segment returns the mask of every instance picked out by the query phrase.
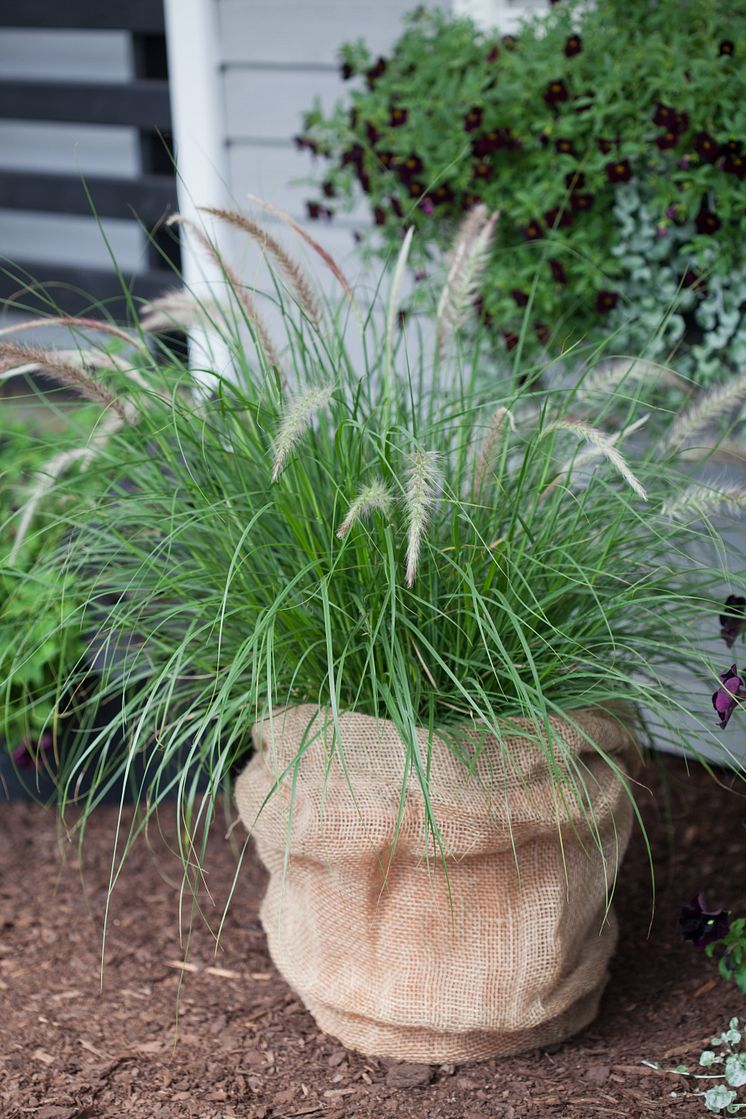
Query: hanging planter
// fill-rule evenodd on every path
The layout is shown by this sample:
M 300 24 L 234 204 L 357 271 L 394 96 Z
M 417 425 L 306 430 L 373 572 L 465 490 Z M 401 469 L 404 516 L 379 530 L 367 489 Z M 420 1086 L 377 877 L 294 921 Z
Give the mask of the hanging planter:
M 434 739 L 428 763 L 433 822 L 429 826 L 416 776 L 410 771 L 402 797 L 407 749 L 393 723 L 354 713 L 340 715 L 336 748 L 331 713 L 303 704 L 254 727 L 256 755 L 237 781 L 236 799 L 243 823 L 251 830 L 270 878 L 261 913 L 273 961 L 324 1031 L 363 1053 L 427 1062 L 464 1061 L 511 1054 L 564 1040 L 591 1022 L 597 1012 L 617 934 L 608 895 L 630 834 L 632 807 L 624 783 L 636 766 L 635 738 L 618 718 L 588 709 L 551 721 L 553 735 L 564 744 L 562 756 L 549 747 L 540 726 L 516 719 L 503 742 L 467 729 L 452 742 Z M 420 756 L 428 759 L 428 732 L 417 730 Z M 574 773 L 582 769 L 586 790 L 580 795 Z M 470 754 L 474 763 L 468 768 L 456 750 Z

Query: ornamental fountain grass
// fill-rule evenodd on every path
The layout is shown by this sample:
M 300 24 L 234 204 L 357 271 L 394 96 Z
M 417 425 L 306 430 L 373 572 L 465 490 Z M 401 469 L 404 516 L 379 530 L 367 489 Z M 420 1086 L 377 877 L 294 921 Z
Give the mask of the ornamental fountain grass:
M 323 207 L 311 202 L 310 218 L 329 217 L 366 201 L 376 222 L 366 243 L 374 254 L 396 253 L 404 229 L 413 223 L 417 230 L 415 266 L 430 272 L 434 255 L 449 244 L 461 215 L 480 201 L 503 214 L 482 289 L 479 313 L 499 352 L 521 347 L 525 354 L 558 357 L 582 339 L 596 343 L 615 333 L 617 352 L 673 361 L 679 373 L 705 384 L 742 368 L 746 357 L 744 180 L 746 159 L 743 105 L 746 98 L 746 3 L 742 0 L 663 0 L 630 4 L 622 0 L 566 0 L 524 23 L 516 37 L 478 30 L 472 22 L 421 7 L 413 12 L 388 57 L 375 60 L 361 41 L 341 47 L 342 76 L 351 82 L 345 97 L 328 113 L 315 107 L 305 115 L 298 145 L 322 158 L 314 176 L 324 195 Z
M 551 370 L 525 368 L 501 379 L 483 337 L 463 339 L 462 328 L 489 261 L 497 220 L 481 206 L 467 216 L 450 254 L 448 278 L 430 318 L 402 328 L 398 311 L 412 232 L 381 287 L 380 308 L 361 308 L 339 266 L 303 232 L 342 288 L 341 304 L 326 303 L 286 248 L 249 216 L 217 210 L 209 215 L 250 237 L 272 261 L 279 341 L 262 319 L 260 295 L 244 285 L 203 229 L 184 221 L 187 233 L 223 270 L 225 282 L 206 302 L 182 288 L 146 307 L 116 365 L 102 373 L 81 362 L 88 394 L 105 383 L 110 398 L 92 450 L 101 496 L 65 510 L 65 536 L 44 549 L 38 487 L 23 515 L 26 530 L 42 534 L 34 574 L 56 600 L 73 591 L 77 609 L 58 624 L 119 655 L 102 658 L 99 697 L 120 697 L 117 716 L 62 758 L 58 784 L 63 810 L 90 771 L 96 777 L 78 802 L 84 824 L 105 782 L 142 762 L 141 809 L 128 842 L 175 789 L 188 887 L 218 795 L 237 772 L 236 803 L 271 875 L 262 913 L 272 957 L 324 1029 L 365 1052 L 425 1060 L 466 1060 L 560 1041 L 590 1021 L 596 1012 L 617 932 L 611 898 L 636 808 L 633 781 L 648 712 L 662 738 L 696 758 L 701 745 L 722 742 L 709 692 L 739 701 L 700 639 L 724 611 L 730 641 L 733 599 L 745 590 L 740 557 L 727 557 L 711 518 L 746 506 L 744 490 L 713 481 L 710 467 L 729 431 L 731 410 L 746 394 L 745 375 L 701 395 L 686 389 L 655 442 L 641 440 L 657 371 L 647 363 L 609 361 L 600 347 L 571 389 L 551 384 Z M 177 326 L 220 341 L 231 365 L 222 375 L 195 351 L 191 370 L 157 338 Z M 16 652 L 18 670 L 33 650 L 33 638 L 20 630 Z M 6 362 L 23 360 L 17 344 L 5 348 Z M 65 377 L 65 366 L 49 354 L 51 374 Z

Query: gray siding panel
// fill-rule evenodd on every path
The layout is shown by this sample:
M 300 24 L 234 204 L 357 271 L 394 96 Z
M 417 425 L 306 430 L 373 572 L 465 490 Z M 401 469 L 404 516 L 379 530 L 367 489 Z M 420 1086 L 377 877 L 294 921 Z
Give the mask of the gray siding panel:
M 343 42 L 363 38 L 372 51 L 379 52 L 388 49 L 400 26 L 401 17 L 416 6 L 415 0 L 378 0 L 377 4 L 370 0 L 217 0 L 219 6 L 221 35 L 224 46 L 224 59 L 228 64 L 254 62 L 278 62 L 285 65 L 336 64 L 337 52 Z
M 325 110 L 331 109 L 342 92 L 340 80 L 335 72 L 316 71 L 310 72 L 297 69 L 229 68 L 225 74 L 225 95 L 227 134 L 231 141 L 242 138 L 288 140 L 301 130 L 301 116 L 318 96 Z
M 123 33 L 99 32 L 18 30 L 4 27 L 0 33 L 0 78 L 41 78 L 52 80 L 70 78 L 76 80 L 127 81 L 131 70 L 130 49 L 127 35 Z

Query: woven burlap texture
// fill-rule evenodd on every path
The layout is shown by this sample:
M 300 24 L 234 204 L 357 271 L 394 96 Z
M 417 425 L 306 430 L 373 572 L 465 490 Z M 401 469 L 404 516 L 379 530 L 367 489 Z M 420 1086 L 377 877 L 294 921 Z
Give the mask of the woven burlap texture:
M 597 743 L 624 775 L 634 768 L 638 754 L 634 738 L 619 720 L 594 710 L 574 711 L 570 721 L 549 720 L 577 766 L 547 761 L 546 736 L 527 720 L 515 720 L 501 742 L 471 729 L 459 733 L 459 742 L 470 755 L 481 744 L 471 774 L 447 743 L 436 738 L 431 746 L 429 788 L 443 850 L 435 852 L 417 779 L 410 771 L 404 801 L 401 797 L 407 750 L 393 723 L 352 712 L 339 715 L 336 736 L 329 711 L 304 705 L 290 708 L 254 727 L 255 756 L 238 779 L 235 799 L 270 876 L 260 915 L 273 961 L 323 1030 L 362 1053 L 423 1062 L 459 1062 L 509 1054 L 565 1040 L 595 1017 L 617 935 L 607 898 L 631 831 L 631 805 L 621 779 L 590 743 Z M 428 732 L 416 731 L 423 759 L 428 757 Z M 296 769 L 286 769 L 300 751 L 303 757 Z M 580 773 L 589 793 L 578 797 Z M 589 831 L 588 816 L 594 819 L 595 837 Z

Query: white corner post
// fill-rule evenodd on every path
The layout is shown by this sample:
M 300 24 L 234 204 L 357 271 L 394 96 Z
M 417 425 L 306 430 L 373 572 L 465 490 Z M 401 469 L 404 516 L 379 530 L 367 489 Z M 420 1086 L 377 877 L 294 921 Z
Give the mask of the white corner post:
M 220 66 L 221 56 L 218 17 L 218 0 L 164 0 L 172 122 L 178 182 L 177 189 L 180 213 L 193 221 L 212 237 L 211 220 L 197 209 L 201 206 L 224 207 L 228 198 L 225 118 Z M 219 298 L 225 290 L 224 276 L 216 264 L 207 259 L 185 230 L 182 239 L 182 272 L 186 285 L 201 299 Z M 201 329 L 190 332 L 191 364 L 199 370 L 208 364 L 222 375 L 230 376 L 231 362 L 228 346 L 213 333 Z

